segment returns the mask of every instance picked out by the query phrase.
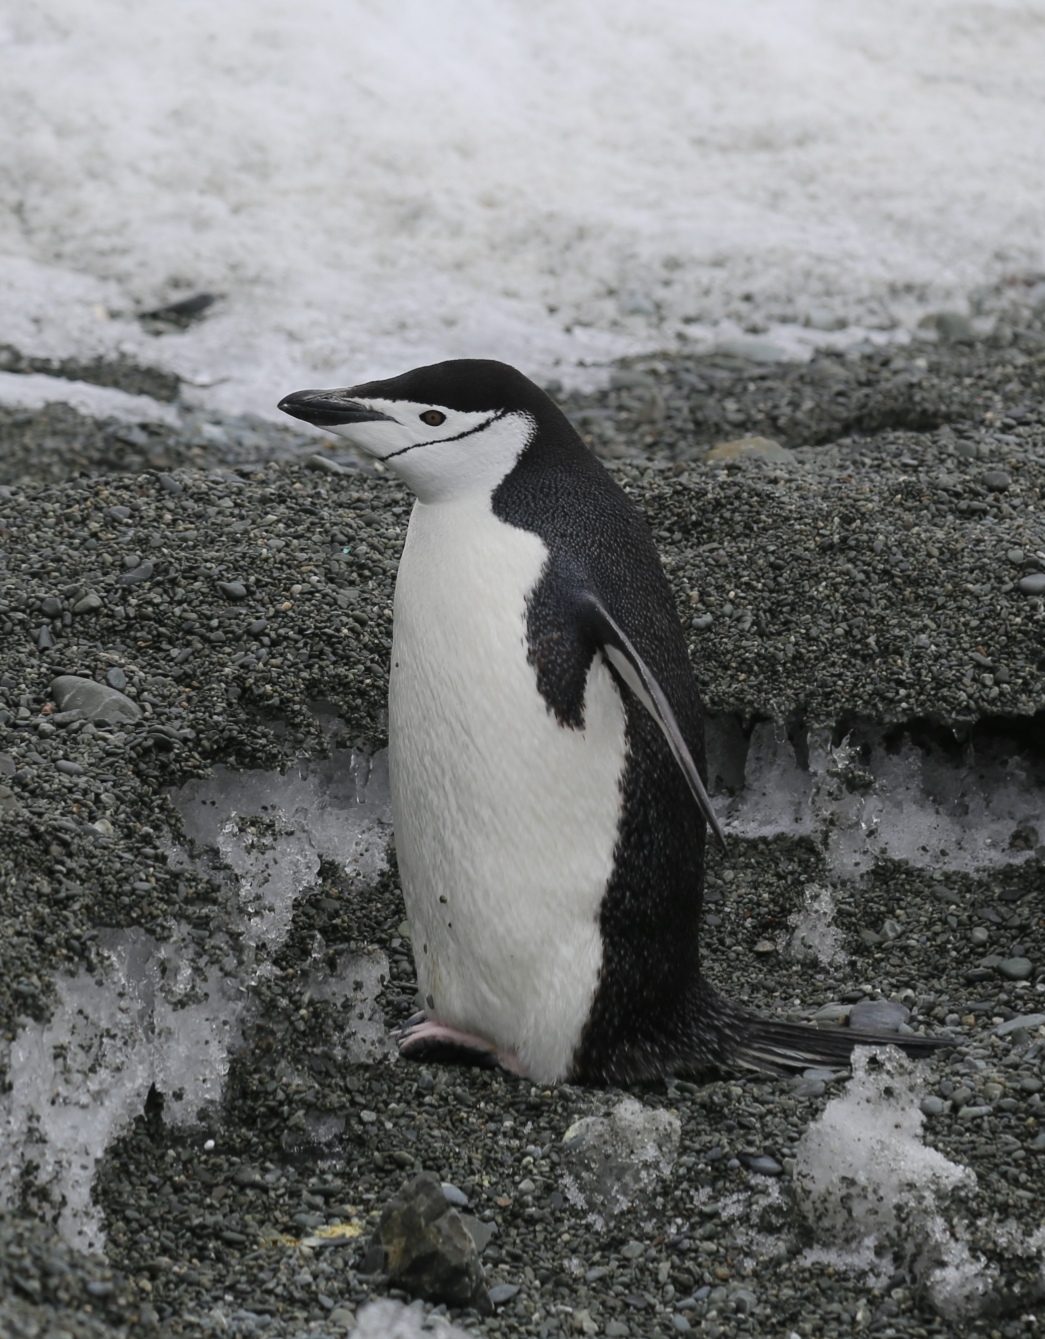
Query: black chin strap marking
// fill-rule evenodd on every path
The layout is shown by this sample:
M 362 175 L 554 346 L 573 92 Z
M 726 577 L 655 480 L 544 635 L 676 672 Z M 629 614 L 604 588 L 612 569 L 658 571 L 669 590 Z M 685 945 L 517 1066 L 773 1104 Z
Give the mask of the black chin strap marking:
M 502 410 L 497 412 L 484 422 L 451 437 L 419 442 L 395 451 L 379 459 L 386 461 L 421 447 L 457 441 L 484 430 L 493 423 L 508 415 L 509 410 Z

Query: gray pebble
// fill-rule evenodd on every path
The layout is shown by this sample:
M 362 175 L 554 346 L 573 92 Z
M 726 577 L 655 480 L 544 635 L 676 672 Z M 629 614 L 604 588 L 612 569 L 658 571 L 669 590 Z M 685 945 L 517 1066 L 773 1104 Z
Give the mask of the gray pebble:
M 65 775 L 74 776 L 79 776 L 84 774 L 84 769 L 82 765 L 73 761 L 63 759 L 59 759 L 54 763 L 56 770 Z
M 74 614 L 81 615 L 94 612 L 103 607 L 103 602 L 100 596 L 94 592 L 90 592 L 75 603 L 72 611 Z
M 305 461 L 305 467 L 309 469 L 336 475 L 346 475 L 353 472 L 351 468 L 325 455 L 316 453 L 307 457 Z
M 151 579 L 154 574 L 154 565 L 147 560 L 121 574 L 119 578 L 120 584 L 127 586 L 141 584 Z
M 935 319 L 935 326 L 940 339 L 948 343 L 974 343 L 976 338 L 975 331 L 968 317 L 961 313 L 950 311 L 944 311 L 936 314 Z
M 50 691 L 61 711 L 80 710 L 89 721 L 115 724 L 134 721 L 141 717 L 141 708 L 123 694 L 112 688 L 92 680 L 69 675 L 57 678 L 50 684 Z
M 1018 583 L 1018 588 L 1023 594 L 1034 596 L 1045 594 L 1045 573 L 1038 572 L 1028 575 L 1020 579 Z
M 982 481 L 987 490 L 993 492 L 1004 492 L 1011 486 L 1011 477 L 1006 471 L 997 471 L 989 471 L 983 475 Z
M 1007 1020 L 994 1028 L 994 1035 L 1001 1036 L 1006 1036 L 1020 1029 L 1028 1030 L 1045 1025 L 1045 1013 L 1033 1013 L 1015 1017 Z
M 241 581 L 230 581 L 228 582 L 218 582 L 218 588 L 229 600 L 240 600 L 246 597 L 247 593 L 247 588 Z
M 443 1194 L 448 1203 L 453 1206 L 459 1208 L 467 1208 L 470 1202 L 467 1196 L 453 1184 L 445 1182 L 442 1185 Z
M 757 1174 L 774 1177 L 782 1174 L 783 1166 L 775 1158 L 764 1154 L 749 1159 L 745 1162 L 749 1170 Z M 822 1083 L 819 1088 L 823 1091 Z
M 57 616 L 61 613 L 61 601 L 54 597 L 47 597 L 41 603 L 41 613 L 48 618 L 53 618 Z
M 1032 975 L 1033 965 L 1031 961 L 1025 957 L 1013 957 L 998 963 L 997 970 L 1008 979 L 1016 981 L 1026 980 Z
M 127 686 L 128 680 L 123 668 L 116 666 L 106 672 L 106 683 L 112 688 L 122 693 Z
M 929 1094 L 922 1099 L 920 1105 L 920 1109 L 925 1116 L 937 1116 L 942 1114 L 946 1107 L 946 1100 L 935 1094 Z
M 520 1285 L 504 1283 L 495 1285 L 489 1289 L 489 1298 L 494 1306 L 501 1306 L 516 1296 L 520 1290 Z
M 910 1018 L 910 1010 L 900 1004 L 885 1000 L 862 1000 L 852 1006 L 849 1016 L 849 1027 L 862 1030 L 895 1031 Z
M 481 1255 L 497 1233 L 497 1223 L 478 1219 L 475 1215 L 461 1214 L 460 1219 L 469 1235 L 471 1236 L 477 1252 Z
M 792 355 L 781 346 L 769 340 L 752 337 L 737 337 L 719 341 L 708 352 L 709 356 L 722 355 L 756 363 L 771 364 L 791 361 Z

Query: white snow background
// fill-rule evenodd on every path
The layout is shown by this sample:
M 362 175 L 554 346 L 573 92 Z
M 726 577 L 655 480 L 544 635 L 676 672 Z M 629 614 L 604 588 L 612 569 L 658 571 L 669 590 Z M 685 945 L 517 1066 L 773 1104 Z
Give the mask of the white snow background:
M 305 385 L 344 384 L 447 356 L 495 356 L 571 382 L 612 356 L 766 326 L 800 355 L 811 308 L 863 329 L 909 328 L 930 306 L 961 306 L 972 286 L 1045 268 L 1045 4 L 1034 0 L 753 0 L 734 6 L 700 0 L 221 0 L 0 0 L 0 340 L 36 356 L 126 355 L 180 372 L 204 408 L 271 413 L 279 395 Z M 210 317 L 185 333 L 146 335 L 134 314 L 203 290 L 223 295 Z

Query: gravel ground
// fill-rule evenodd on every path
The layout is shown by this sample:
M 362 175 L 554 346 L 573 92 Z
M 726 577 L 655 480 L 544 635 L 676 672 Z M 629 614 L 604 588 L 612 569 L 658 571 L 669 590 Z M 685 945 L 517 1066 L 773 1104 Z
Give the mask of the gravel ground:
M 413 1010 L 413 976 L 394 864 L 364 899 L 334 864 L 296 901 L 290 932 L 249 979 L 246 1045 L 232 1058 L 225 1101 L 188 1131 L 164 1119 L 165 1095 L 154 1088 L 107 1154 L 94 1189 L 108 1241 L 106 1258 L 73 1252 L 47 1224 L 58 1212 L 27 1171 L 0 1226 L 0 1330 L 13 1335 L 343 1335 L 367 1298 L 387 1296 L 387 1285 L 361 1272 L 366 1234 L 384 1203 L 418 1169 L 432 1170 L 497 1230 L 482 1255 L 497 1307 L 491 1317 L 456 1312 L 454 1321 L 482 1334 L 819 1334 L 948 1335 L 956 1327 L 911 1243 L 859 1270 L 816 1252 L 794 1188 L 804 1130 L 845 1087 L 842 1076 L 659 1084 L 636 1093 L 645 1107 L 677 1113 L 682 1136 L 673 1170 L 616 1215 L 594 1214 L 573 1191 L 562 1136 L 577 1118 L 607 1110 L 620 1095 L 537 1087 L 485 1072 L 337 1063 L 347 1007 L 311 992 L 316 945 L 386 953 L 390 968 L 380 1004 L 390 1025 Z M 105 973 L 105 931 L 134 926 L 163 942 L 182 921 L 203 952 L 235 935 L 227 896 L 213 874 L 173 867 L 165 853 L 180 829 L 168 792 L 216 766 L 277 768 L 346 743 L 381 747 L 392 585 L 410 502 L 402 489 L 311 439 L 262 423 L 185 421 L 181 430 L 91 421 L 54 407 L 0 418 L 0 1052 L 56 1006 L 56 976 Z M 921 344 L 790 365 L 668 355 L 619 367 L 610 390 L 563 404 L 648 515 L 673 581 L 709 710 L 745 729 L 761 718 L 844 733 L 855 721 L 895 727 L 896 738 L 948 740 L 957 768 L 980 739 L 1005 740 L 1016 765 L 1039 770 L 1045 746 L 1045 329 L 1039 316 L 1012 308 L 989 341 Z M 732 841 L 728 862 L 712 854 L 706 972 L 726 994 L 797 1018 L 881 997 L 906 1006 L 912 1025 L 952 1033 L 956 1049 L 918 1067 L 927 1144 L 976 1173 L 943 1215 L 990 1276 L 966 1332 L 1007 1338 L 1032 1332 L 1042 1304 L 1040 1207 L 1045 1190 L 1045 1122 L 1039 1077 L 1045 1034 L 1030 1018 L 1045 1009 L 1044 822 L 1014 838 L 1012 862 L 983 875 L 881 860 L 866 881 L 832 887 L 840 955 L 827 965 L 778 951 L 809 884 L 831 884 L 822 849 L 807 836 Z M 58 676 L 84 676 L 124 694 L 141 714 L 107 723 L 61 707 L 50 686 Z M 752 435 L 775 440 L 773 458 L 702 462 L 711 444 Z

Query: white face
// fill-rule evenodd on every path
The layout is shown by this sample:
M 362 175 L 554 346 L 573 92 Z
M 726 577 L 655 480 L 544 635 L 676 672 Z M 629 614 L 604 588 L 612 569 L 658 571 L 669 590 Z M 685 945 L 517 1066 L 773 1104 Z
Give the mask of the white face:
M 355 402 L 389 417 L 384 419 L 326 427 L 384 463 L 408 485 L 423 503 L 443 502 L 481 491 L 489 493 L 508 474 L 529 442 L 536 425 L 528 413 L 499 411 L 463 412 L 436 405 L 374 397 L 360 398 Z

